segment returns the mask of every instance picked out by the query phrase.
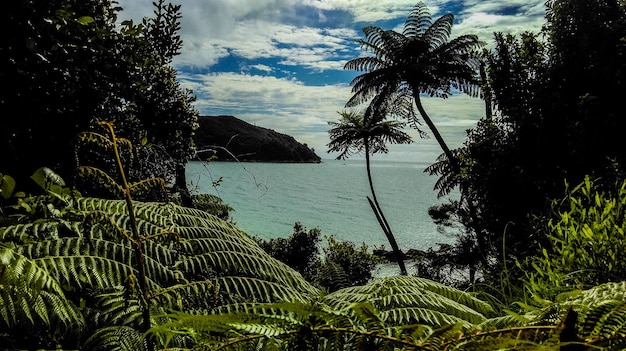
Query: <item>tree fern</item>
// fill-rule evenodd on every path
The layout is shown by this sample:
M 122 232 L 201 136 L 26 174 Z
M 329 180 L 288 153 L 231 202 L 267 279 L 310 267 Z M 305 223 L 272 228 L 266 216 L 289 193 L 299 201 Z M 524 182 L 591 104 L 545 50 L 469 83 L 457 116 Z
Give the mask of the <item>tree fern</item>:
M 128 301 L 139 301 L 137 295 L 133 295 L 131 283 L 138 273 L 133 264 L 134 256 L 127 205 L 123 201 L 88 198 L 67 198 L 65 208 L 59 207 L 56 217 L 41 218 L 37 222 L 17 223 L 0 228 L 0 236 L 5 243 L 13 245 L 13 249 L 3 249 L 1 257 L 7 262 L 0 282 L 5 290 L 1 295 L 6 303 L 0 312 L 7 316 L 4 323 L 16 327 L 18 318 L 22 322 L 33 316 L 32 324 L 44 323 L 48 320 L 61 320 L 70 325 L 78 326 L 83 323 L 88 331 L 107 338 L 115 333 L 95 333 L 98 329 L 116 325 L 121 321 L 139 323 L 137 305 L 128 305 Z M 266 254 L 255 241 L 234 225 L 203 211 L 165 203 L 146 203 L 136 202 L 137 226 L 142 230 L 148 289 L 152 300 L 151 306 L 162 311 L 175 309 L 192 312 L 231 309 L 238 304 L 248 302 L 304 301 L 318 293 L 317 289 L 303 279 L 300 274 Z M 62 310 L 43 311 L 40 307 L 45 305 L 31 299 L 31 295 L 45 301 L 47 306 L 61 306 Z M 14 269 L 24 270 L 27 263 L 36 268 L 24 280 Z M 44 287 L 47 294 L 35 294 Z M 12 294 L 17 291 L 23 295 L 16 298 Z M 47 201 L 48 197 L 42 197 L 35 201 Z M 27 222 L 31 217 L 20 217 Z
M 467 293 L 430 280 L 414 277 L 405 277 L 399 276 L 380 279 L 368 285 L 343 289 L 328 295 L 326 299 L 332 308 L 342 309 L 351 303 L 370 301 L 380 312 L 382 317 L 387 318 L 386 322 L 392 324 L 409 322 L 427 324 L 437 326 L 464 321 L 470 324 L 477 324 L 486 320 L 485 314 L 494 312 L 491 306 Z
M 78 333 L 85 325 L 85 321 L 67 299 L 62 286 L 38 261 L 29 259 L 9 248 L 0 248 L 0 315 L 6 327 L 23 326 L 26 319 L 33 324 L 42 323 L 49 326 L 54 323 L 58 324 L 56 328 L 68 329 Z

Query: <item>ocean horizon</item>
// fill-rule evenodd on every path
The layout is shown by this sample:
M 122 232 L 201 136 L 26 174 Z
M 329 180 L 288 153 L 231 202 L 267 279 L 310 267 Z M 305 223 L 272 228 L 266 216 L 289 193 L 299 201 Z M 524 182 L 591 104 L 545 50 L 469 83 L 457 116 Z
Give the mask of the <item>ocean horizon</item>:
M 391 249 L 366 199 L 370 194 L 364 160 L 345 160 L 323 159 L 321 163 L 201 162 L 190 162 L 187 168 L 187 177 L 191 190 L 196 193 L 216 195 L 233 208 L 231 219 L 236 225 L 250 235 L 265 239 L 290 236 L 297 221 L 308 229 L 319 228 L 323 236 L 333 236 L 338 240 L 351 241 L 358 245 L 365 244 L 371 249 L 378 248 Z M 428 214 L 428 207 L 449 201 L 444 198 L 438 199 L 434 186 L 437 179 L 423 171 L 429 164 L 396 161 L 371 160 L 373 180 L 378 200 L 400 247 L 405 252 L 410 249 L 425 250 L 438 247 L 442 243 L 452 243 L 454 238 L 439 231 Z

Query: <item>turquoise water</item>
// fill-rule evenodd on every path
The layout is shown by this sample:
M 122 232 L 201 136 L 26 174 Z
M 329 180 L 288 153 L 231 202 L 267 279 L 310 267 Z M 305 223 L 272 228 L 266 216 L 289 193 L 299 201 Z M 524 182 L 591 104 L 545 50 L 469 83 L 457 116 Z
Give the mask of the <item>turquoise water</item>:
M 370 195 L 364 160 L 323 160 L 321 164 L 201 162 L 193 162 L 188 165 L 187 176 L 193 191 L 218 195 L 235 210 L 230 214 L 235 223 L 248 234 L 264 238 L 286 237 L 292 233 L 295 221 L 308 228 L 318 227 L 323 235 L 333 235 L 340 240 L 349 240 L 359 244 L 364 243 L 371 247 L 390 247 L 366 199 Z M 437 178 L 422 172 L 427 165 L 387 161 L 372 161 L 373 178 L 378 200 L 402 250 L 435 248 L 439 243 L 452 242 L 452 238 L 445 236 L 439 232 L 427 213 L 429 206 L 447 201 L 446 199 L 437 199 L 436 192 L 433 188 Z M 219 186 L 212 185 L 219 180 Z

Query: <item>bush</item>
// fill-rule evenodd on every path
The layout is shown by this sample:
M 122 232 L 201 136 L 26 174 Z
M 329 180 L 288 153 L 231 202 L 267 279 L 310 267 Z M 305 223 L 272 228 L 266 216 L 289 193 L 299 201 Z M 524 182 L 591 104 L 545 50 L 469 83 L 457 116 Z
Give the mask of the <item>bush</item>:
M 319 263 L 319 243 L 321 240 L 321 231 L 317 228 L 313 228 L 307 232 L 306 228 L 297 221 L 294 225 L 294 231 L 288 238 L 273 238 L 267 241 L 257 237 L 254 238 L 260 246 L 269 254 L 275 258 L 301 273 L 310 282 L 315 274 L 315 268 Z
M 327 236 L 327 246 L 323 249 L 324 255 L 317 268 L 315 276 L 312 283 L 331 292 L 347 287 L 368 284 L 372 279 L 372 273 L 378 264 L 383 262 L 383 259 L 368 252 L 368 248 L 364 243 L 358 248 L 353 242 L 347 241 L 338 241 L 332 236 Z
M 617 184 L 614 189 L 604 190 L 595 185 L 587 175 L 584 181 L 569 192 L 562 202 L 553 201 L 553 208 L 557 214 L 547 223 L 550 246 L 542 249 L 542 255 L 526 262 L 533 268 L 529 268 L 526 275 L 527 283 L 531 290 L 543 298 L 553 298 L 560 292 L 575 289 L 585 289 L 608 282 L 617 282 L 626 280 L 626 251 L 624 245 L 626 226 L 626 180 Z
M 257 242 L 267 253 L 301 273 L 308 281 L 331 292 L 345 287 L 367 284 L 372 278 L 372 273 L 378 263 L 384 262 L 382 259 L 368 252 L 368 247 L 363 243 L 359 248 L 351 241 L 338 241 L 332 236 L 325 236 L 328 244 L 320 250 L 321 232 L 318 228 L 308 230 L 297 221 L 294 226 L 294 232 L 288 238 L 273 238 L 267 241 L 257 237 L 254 238 Z

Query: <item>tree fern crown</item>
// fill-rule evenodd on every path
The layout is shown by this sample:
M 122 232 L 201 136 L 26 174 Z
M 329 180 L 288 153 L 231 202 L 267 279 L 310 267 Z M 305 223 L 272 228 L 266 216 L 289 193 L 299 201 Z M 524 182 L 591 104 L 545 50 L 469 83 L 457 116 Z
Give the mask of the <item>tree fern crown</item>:
M 435 97 L 445 98 L 454 93 L 453 89 L 475 96 L 480 94 L 478 75 L 479 62 L 479 50 L 484 44 L 474 35 L 464 35 L 450 40 L 454 16 L 450 14 L 445 14 L 434 21 L 424 3 L 419 2 L 406 19 L 401 33 L 391 30 L 386 30 L 373 26 L 363 28 L 364 39 L 357 39 L 363 50 L 372 54 L 349 60 L 343 68 L 366 72 L 354 78 L 351 83 L 353 95 L 346 105 L 352 107 L 369 101 L 378 111 L 384 106 L 389 107 L 388 101 L 397 99 L 397 95 L 417 97 L 422 93 Z

